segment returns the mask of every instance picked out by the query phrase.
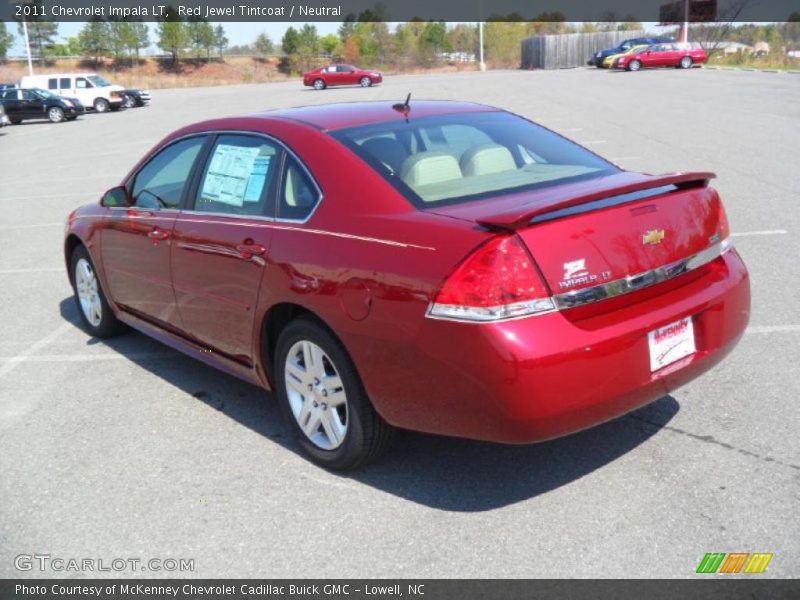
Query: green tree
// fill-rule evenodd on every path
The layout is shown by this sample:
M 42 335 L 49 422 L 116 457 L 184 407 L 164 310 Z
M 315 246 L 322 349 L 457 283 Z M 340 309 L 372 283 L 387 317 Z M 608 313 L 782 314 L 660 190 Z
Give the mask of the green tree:
M 108 41 L 108 47 L 113 53 L 116 60 L 120 60 L 125 53 L 129 50 L 134 36 L 131 23 L 126 21 L 116 21 L 108 23 L 107 27 Z
M 306 22 L 301 29 L 298 35 L 299 47 L 305 51 L 312 54 L 319 54 L 319 35 L 316 26 Z
M 434 59 L 439 54 L 445 52 L 449 52 L 453 49 L 450 39 L 447 34 L 447 25 L 443 22 L 430 21 L 426 25 L 419 39 L 420 50 L 429 60 Z
M 327 55 L 332 55 L 336 53 L 341 43 L 339 37 L 335 34 L 328 34 L 320 38 L 320 47 L 322 52 Z
M 27 21 L 28 38 L 32 49 L 32 54 L 42 59 L 45 54 L 45 48 L 54 44 L 58 31 L 58 23 L 33 20 Z M 23 26 L 21 22 L 18 25 L 19 36 L 23 36 Z
M 225 28 L 221 25 L 217 25 L 214 30 L 214 45 L 217 49 L 219 53 L 219 58 L 222 59 L 223 51 L 228 47 L 229 41 L 226 35 Z
M 139 21 L 131 21 L 131 38 L 128 48 L 133 51 L 137 60 L 139 59 L 140 51 L 141 50 L 150 46 L 149 32 L 149 28 L 146 23 Z
M 167 8 L 166 15 L 163 20 L 159 22 L 157 27 L 158 39 L 158 44 L 163 50 L 171 55 L 173 65 L 176 65 L 181 52 L 186 48 L 189 42 L 189 38 L 185 23 L 182 22 L 176 10 L 170 6 Z
M 109 24 L 98 17 L 86 22 L 78 36 L 82 54 L 90 58 L 96 65 L 109 51 Z
M 272 41 L 269 36 L 265 33 L 260 33 L 256 39 L 254 46 L 256 53 L 264 57 L 265 57 L 274 53 L 274 45 Z
M 476 53 L 478 49 L 479 38 L 477 26 L 464 23 L 458 23 L 449 33 L 450 40 L 453 51 L 467 53 Z
M 189 44 L 193 50 L 198 60 L 204 50 L 207 58 L 210 58 L 210 50 L 214 45 L 214 30 L 210 23 L 201 19 L 191 19 L 186 23 L 186 28 Z
M 7 57 L 8 52 L 11 47 L 13 47 L 15 36 L 7 30 L 5 22 L 0 21 L 0 61 L 4 61 Z
M 284 54 L 291 56 L 297 52 L 300 42 L 297 30 L 290 26 L 285 32 L 281 42 L 281 47 Z
M 346 15 L 342 23 L 338 29 L 338 35 L 340 39 L 343 43 L 347 41 L 351 37 L 355 34 L 356 24 L 356 17 L 351 13 Z
M 371 62 L 385 63 L 392 49 L 393 43 L 391 34 L 386 23 L 381 21 L 365 21 L 360 23 L 356 26 L 355 39 L 356 39 L 361 59 Z

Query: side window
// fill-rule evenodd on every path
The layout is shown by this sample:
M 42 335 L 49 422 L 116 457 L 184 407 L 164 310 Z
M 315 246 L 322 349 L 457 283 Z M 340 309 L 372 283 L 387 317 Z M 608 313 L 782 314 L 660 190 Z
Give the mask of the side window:
M 280 163 L 280 149 L 274 144 L 262 138 L 249 136 L 223 135 L 218 138 L 210 155 L 198 188 L 194 210 L 199 211 L 239 215 L 274 216 L 275 210 L 275 198 L 274 187 Z
M 206 139 L 203 135 L 174 143 L 160 152 L 143 167 L 136 175 L 132 191 L 132 196 L 136 206 L 153 209 L 178 208 L 186 185 L 190 177 L 193 165 Z
M 81 77 L 76 79 L 76 87 L 79 89 L 84 89 L 92 87 L 90 83 L 84 78 Z
M 64 89 L 70 89 L 71 87 L 71 78 L 66 77 L 68 78 L 60 78 L 59 83 L 59 88 L 63 90 Z
M 316 187 L 294 158 L 287 156 L 286 166 L 282 183 L 278 213 L 278 217 L 282 219 L 301 220 L 308 218 L 319 200 L 319 194 Z
M 37 99 L 36 95 L 31 91 L 26 89 L 23 93 L 23 97 L 22 99 L 26 101 L 32 101 Z
M 52 78 L 48 79 L 48 89 L 53 90 L 57 89 L 57 78 Z

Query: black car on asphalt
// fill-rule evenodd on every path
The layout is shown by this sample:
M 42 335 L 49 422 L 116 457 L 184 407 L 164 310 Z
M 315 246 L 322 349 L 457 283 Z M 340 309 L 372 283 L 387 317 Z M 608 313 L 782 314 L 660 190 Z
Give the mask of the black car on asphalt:
M 2 103 L 0 103 L 0 128 L 4 127 L 11 124 L 11 122 L 6 113 Z
M 123 107 L 128 108 L 141 107 L 147 104 L 151 99 L 149 91 L 131 88 L 129 88 L 122 91 L 123 97 Z
M 38 88 L 25 89 L 19 88 L 8 88 L 0 91 L 0 100 L 11 122 L 17 124 L 29 119 L 48 119 L 54 123 L 75 119 L 86 111 L 80 100 L 73 98 L 66 98 Z
M 625 52 L 634 46 L 638 45 L 664 43 L 673 42 L 674 38 L 666 36 L 659 37 L 657 36 L 648 36 L 629 39 L 622 42 L 616 47 L 599 51 L 592 55 L 588 61 L 588 66 L 595 66 L 602 69 L 602 64 L 604 59 L 611 55 Z

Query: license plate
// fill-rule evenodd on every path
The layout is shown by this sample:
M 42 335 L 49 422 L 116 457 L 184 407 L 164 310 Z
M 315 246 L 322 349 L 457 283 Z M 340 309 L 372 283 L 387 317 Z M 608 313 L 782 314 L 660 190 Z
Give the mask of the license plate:
M 694 353 L 696 349 L 692 317 L 685 318 L 649 332 L 648 337 L 651 371 L 656 371 L 685 357 Z

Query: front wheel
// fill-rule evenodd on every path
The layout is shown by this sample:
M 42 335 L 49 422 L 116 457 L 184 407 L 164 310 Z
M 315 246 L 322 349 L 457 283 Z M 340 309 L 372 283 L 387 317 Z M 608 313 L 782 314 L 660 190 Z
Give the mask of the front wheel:
M 82 323 L 90 334 L 99 338 L 105 338 L 114 336 L 124 331 L 124 325 L 116 318 L 107 301 L 89 253 L 84 246 L 80 245 L 73 252 L 71 262 L 71 269 L 75 300 Z
M 65 115 L 63 110 L 59 107 L 51 107 L 48 111 L 48 119 L 53 123 L 59 123 L 65 119 Z
M 124 97 L 123 106 L 128 109 L 134 108 L 136 106 L 136 102 L 133 96 L 129 95 L 125 95 Z
M 321 79 L 316 79 L 313 83 L 313 85 L 314 89 L 319 90 L 324 90 L 326 87 L 326 83 Z
M 312 318 L 302 317 L 286 325 L 280 335 L 276 347 L 274 367 L 275 390 L 284 415 L 303 449 L 314 461 L 324 467 L 339 470 L 352 469 L 375 459 L 389 447 L 394 430 L 378 415 L 366 394 L 355 367 L 343 346 L 330 332 Z
M 365 76 L 361 78 L 360 83 L 361 87 L 368 87 L 372 85 L 372 82 L 370 78 L 366 76 Z
M 627 69 L 630 71 L 636 71 L 640 70 L 641 66 L 641 65 L 640 61 L 636 60 L 632 60 L 628 65 Z
M 680 64 L 680 68 L 684 69 L 688 69 L 692 67 L 693 62 L 692 58 L 688 56 L 685 56 L 681 59 Z
M 107 112 L 109 110 L 110 106 L 109 102 L 103 98 L 99 98 L 94 101 L 93 105 L 96 112 L 101 113 Z

